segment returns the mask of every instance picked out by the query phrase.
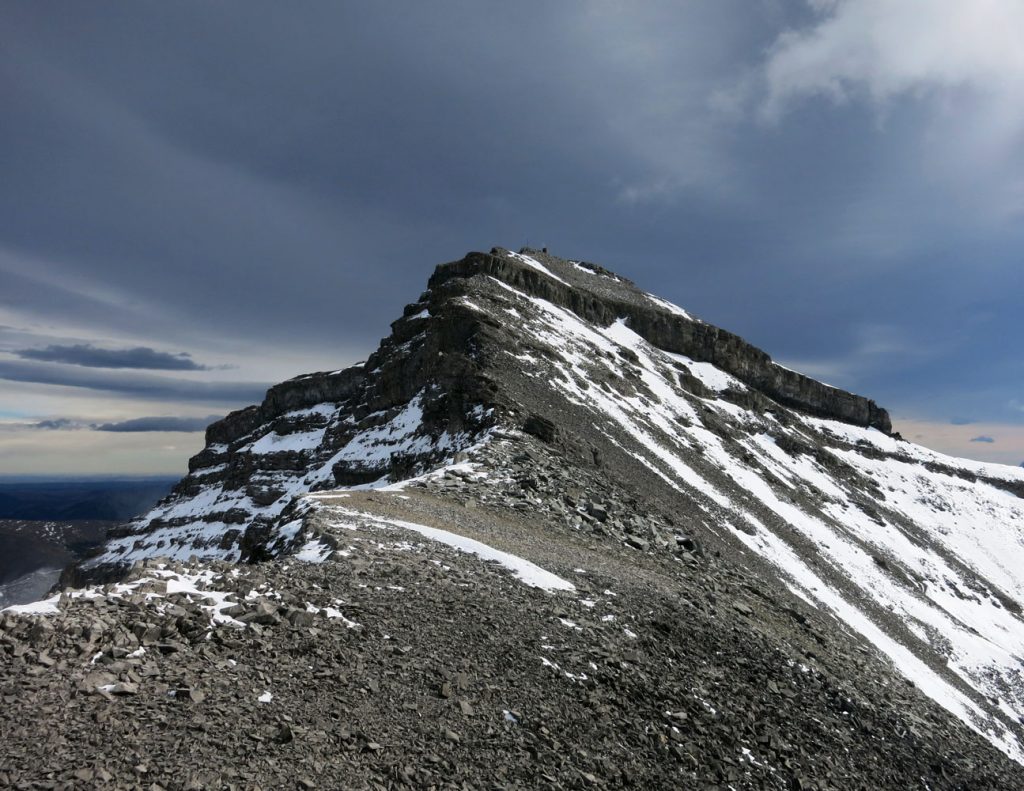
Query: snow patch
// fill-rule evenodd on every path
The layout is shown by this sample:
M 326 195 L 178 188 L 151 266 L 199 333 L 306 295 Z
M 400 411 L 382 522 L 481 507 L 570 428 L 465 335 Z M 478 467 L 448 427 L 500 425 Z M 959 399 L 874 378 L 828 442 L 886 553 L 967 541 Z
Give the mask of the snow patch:
M 366 520 L 383 527 L 395 527 L 413 531 L 429 539 L 443 543 L 462 552 L 473 554 L 484 560 L 497 562 L 513 573 L 524 584 L 551 592 L 562 590 L 572 591 L 576 589 L 572 583 L 552 573 L 521 557 L 502 551 L 476 540 L 441 529 L 406 521 L 381 517 L 371 514 L 343 508 L 336 508 L 339 517 L 332 521 L 340 527 L 350 527 L 359 520 Z
M 568 286 L 568 283 L 556 275 L 534 258 L 523 254 L 510 252 L 509 255 L 513 258 L 528 266 L 541 272 L 551 279 Z
M 328 546 L 318 540 L 311 540 L 304 544 L 294 555 L 295 559 L 303 562 L 316 564 L 323 563 L 331 554 L 333 550 Z
M 652 294 L 646 293 L 644 295 L 649 301 L 674 314 L 689 320 L 694 321 L 693 317 L 683 309 L 675 304 L 656 296 Z

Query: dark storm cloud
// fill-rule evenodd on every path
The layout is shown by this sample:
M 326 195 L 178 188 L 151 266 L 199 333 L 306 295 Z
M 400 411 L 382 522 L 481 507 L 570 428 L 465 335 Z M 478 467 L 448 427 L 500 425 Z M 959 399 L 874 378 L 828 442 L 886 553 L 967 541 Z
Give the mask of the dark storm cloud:
M 17 348 L 103 337 L 105 345 L 188 348 L 200 359 L 230 359 L 216 346 L 286 359 L 296 352 L 329 370 L 368 350 L 423 287 L 433 266 L 474 249 L 531 244 L 606 265 L 716 324 L 737 332 L 784 361 L 807 362 L 837 384 L 867 393 L 886 406 L 935 418 L 968 413 L 978 421 L 1024 421 L 1024 413 L 1007 406 L 1024 376 L 1015 346 L 998 340 L 1018 336 L 1024 269 L 1018 263 L 1024 155 L 1012 144 L 1004 152 L 931 150 L 923 142 L 985 139 L 981 112 L 933 111 L 947 96 L 929 87 L 891 98 L 882 113 L 856 89 L 841 103 L 800 93 L 797 75 L 779 89 L 785 101 L 770 124 L 763 121 L 765 60 L 780 54 L 783 32 L 811 30 L 834 4 L 700 0 L 690 3 L 345 4 L 183 1 L 172 3 L 6 3 L 0 11 L 3 178 L 0 182 L 0 309 L 34 318 L 33 327 L 67 322 L 63 338 L 17 341 Z M 206 399 L 199 384 L 168 385 L 132 378 L 71 385 L 151 397 Z M 8 378 L 45 376 L 5 364 Z M 1017 200 L 992 205 L 1010 186 Z M 933 126 L 939 115 L 965 128 Z M 958 173 L 942 169 L 950 162 L 969 163 Z
M 0 147 L 18 152 L 4 173 L 8 189 L 0 189 L 0 236 L 9 248 L 51 262 L 55 280 L 72 268 L 179 313 L 184 323 L 321 344 L 341 331 L 369 345 L 405 303 L 420 291 L 433 265 L 478 248 L 549 240 L 568 253 L 608 256 L 608 238 L 642 232 L 617 201 L 623 186 L 643 179 L 661 164 L 646 161 L 650 146 L 679 151 L 679 129 L 655 107 L 631 108 L 629 82 L 642 78 L 643 64 L 607 62 L 609 22 L 543 4 L 481 13 L 458 6 L 350 9 L 326 3 L 310 4 L 301 15 L 270 2 L 239 6 L 185 3 L 154 6 L 141 13 L 113 5 L 103 17 L 71 2 L 58 23 L 28 8 L 7 10 L 14 46 L 3 54 L 15 85 L 6 116 L 19 120 L 0 129 Z M 705 32 L 744 4 L 707 2 L 698 15 Z M 656 124 L 667 141 L 633 140 L 633 132 Z M 697 31 L 686 36 L 694 51 L 712 49 Z M 607 113 L 617 103 L 616 121 L 609 126 Z M 593 89 L 604 81 L 615 96 Z M 599 233 L 610 222 L 619 232 Z
M 989 436 L 980 435 L 970 439 L 970 442 L 983 443 L 995 443 L 995 439 Z
M 55 385 L 105 392 L 145 399 L 173 400 L 207 402 L 222 402 L 230 404 L 261 402 L 267 388 L 266 384 L 247 382 L 219 382 L 199 381 L 144 374 L 113 372 L 40 364 L 0 360 L 0 378 L 18 382 Z
M 195 371 L 210 370 L 205 366 L 198 364 L 186 353 L 173 354 L 158 351 L 148 347 L 139 347 L 120 349 L 104 349 L 88 344 L 77 344 L 68 346 L 50 345 L 42 349 L 24 349 L 13 352 L 19 357 L 32 360 L 64 363 L 87 367 L 119 369 L 141 369 Z
M 97 431 L 118 432 L 195 432 L 204 431 L 207 426 L 220 419 L 221 416 L 213 415 L 205 417 L 144 417 L 93 426 Z

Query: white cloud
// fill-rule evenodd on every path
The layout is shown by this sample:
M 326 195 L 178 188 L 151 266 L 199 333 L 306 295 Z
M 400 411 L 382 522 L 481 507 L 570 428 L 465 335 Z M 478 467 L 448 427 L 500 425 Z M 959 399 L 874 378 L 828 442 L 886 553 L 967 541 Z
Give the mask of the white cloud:
M 803 102 L 823 99 L 841 105 L 861 103 L 873 108 L 883 130 L 892 116 L 906 111 L 919 112 L 924 124 L 904 160 L 911 172 L 918 171 L 934 201 L 920 195 L 930 207 L 940 199 L 950 219 L 972 221 L 988 227 L 1017 222 L 1024 213 L 1024 181 L 1019 152 L 1020 137 L 1024 132 L 1024 2 L 1020 0 L 807 0 L 815 16 L 811 25 L 783 32 L 769 49 L 761 70 L 760 114 L 763 120 L 777 124 Z
M 923 95 L 968 89 L 996 100 L 1020 94 L 1024 68 L 1024 3 L 1014 0 L 808 0 L 821 17 L 810 29 L 782 33 L 771 50 L 765 68 L 768 88 L 765 112 L 777 115 L 796 97 L 821 94 L 841 101 L 863 94 L 880 103 L 904 94 Z M 1012 111 L 1018 122 L 1024 110 L 1014 107 Z

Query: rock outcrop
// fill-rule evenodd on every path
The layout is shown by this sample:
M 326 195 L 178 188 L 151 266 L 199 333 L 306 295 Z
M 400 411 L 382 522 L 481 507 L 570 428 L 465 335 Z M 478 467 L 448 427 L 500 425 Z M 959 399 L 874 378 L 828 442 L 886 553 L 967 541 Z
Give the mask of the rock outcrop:
M 496 278 L 528 294 L 569 309 L 586 321 L 603 327 L 623 318 L 629 327 L 655 347 L 710 363 L 778 402 L 818 416 L 891 432 L 889 414 L 870 400 L 824 384 L 773 362 L 769 355 L 732 333 L 691 317 L 674 306 L 641 291 L 632 283 L 592 264 L 566 261 L 536 250 L 524 249 L 520 255 L 539 262 L 557 276 L 552 277 L 522 263 L 522 258 L 494 248 L 490 254 L 472 253 L 459 261 L 440 266 L 430 280 L 431 289 L 457 278 L 467 279 L 482 275 Z

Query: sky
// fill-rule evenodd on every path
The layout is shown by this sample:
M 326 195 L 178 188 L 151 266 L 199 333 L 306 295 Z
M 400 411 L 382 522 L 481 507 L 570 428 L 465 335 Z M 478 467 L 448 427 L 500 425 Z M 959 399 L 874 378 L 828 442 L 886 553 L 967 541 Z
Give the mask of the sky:
M 687 2 L 583 2 L 285 3 L 242 0 L 113 3 L 98 1 L 0 4 L 0 474 L 178 473 L 203 445 L 202 425 L 229 411 L 259 401 L 268 385 L 301 373 L 339 368 L 366 357 L 439 263 L 492 247 L 546 246 L 555 254 L 599 263 L 756 344 L 790 367 L 870 397 L 889 409 L 903 436 L 947 453 L 1012 464 L 1024 462 L 1024 266 L 1024 0 L 694 0 Z

